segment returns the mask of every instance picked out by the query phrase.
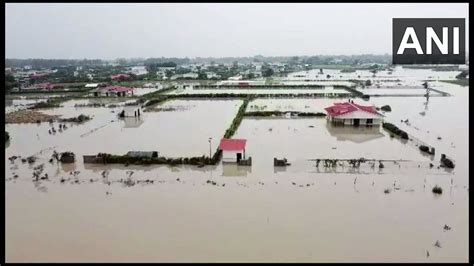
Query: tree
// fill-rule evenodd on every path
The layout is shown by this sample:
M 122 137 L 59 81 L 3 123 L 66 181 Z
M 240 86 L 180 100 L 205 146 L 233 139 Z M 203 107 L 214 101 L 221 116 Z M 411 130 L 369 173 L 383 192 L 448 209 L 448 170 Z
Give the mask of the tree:
M 18 83 L 12 75 L 6 74 L 5 75 L 5 93 L 9 93 L 14 87 L 18 87 Z
M 464 70 L 463 71 L 455 77 L 458 79 L 466 79 L 469 74 L 469 72 Z
M 198 75 L 198 79 L 207 79 L 208 78 L 206 73 L 202 72 L 199 72 Z
M 262 76 L 265 77 L 269 77 L 273 75 L 274 73 L 273 69 L 271 68 L 265 68 L 262 72 Z
M 365 85 L 366 86 L 371 86 L 372 84 L 371 80 L 366 80 Z

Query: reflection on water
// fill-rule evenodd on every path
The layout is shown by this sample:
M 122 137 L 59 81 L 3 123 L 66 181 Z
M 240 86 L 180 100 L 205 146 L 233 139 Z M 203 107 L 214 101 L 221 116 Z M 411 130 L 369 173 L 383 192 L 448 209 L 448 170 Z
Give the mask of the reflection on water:
M 357 127 L 351 126 L 344 126 L 334 125 L 327 120 L 326 127 L 331 136 L 335 137 L 339 141 L 350 141 L 356 143 L 362 143 L 370 141 L 376 139 L 384 137 L 384 134 L 381 133 L 381 126 L 370 126 L 372 127 L 362 126 Z
M 241 166 L 236 163 L 228 162 L 223 162 L 222 165 L 223 170 L 222 175 L 225 176 L 235 176 L 246 177 L 247 175 L 248 174 L 252 172 L 251 169 L 252 169 L 251 166 Z
M 72 163 L 59 163 L 61 166 L 62 171 L 66 173 L 71 172 L 76 170 L 76 162 Z M 77 158 L 76 156 L 76 160 L 81 159 L 83 158 Z
M 125 117 L 123 118 L 122 118 L 124 122 L 124 128 L 137 128 L 141 126 L 144 122 L 142 118 L 143 117 Z

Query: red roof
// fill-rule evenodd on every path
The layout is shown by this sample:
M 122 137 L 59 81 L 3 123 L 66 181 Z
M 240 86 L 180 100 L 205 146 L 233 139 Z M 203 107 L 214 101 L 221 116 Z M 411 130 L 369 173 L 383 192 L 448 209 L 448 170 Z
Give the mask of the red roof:
M 339 116 L 347 114 L 358 110 L 375 114 L 382 116 L 381 114 L 377 112 L 375 107 L 373 106 L 364 106 L 350 102 L 346 102 L 342 103 L 334 103 L 334 105 L 330 107 L 325 108 L 325 109 L 330 116 Z
M 223 138 L 220 143 L 219 148 L 224 151 L 240 151 L 245 149 L 246 143 L 246 139 L 227 139 Z
M 54 85 L 50 83 L 40 83 L 35 85 L 36 87 L 41 89 L 44 90 L 49 90 L 53 89 Z
M 103 90 L 110 92 L 126 92 L 133 91 L 133 88 L 126 87 L 122 86 L 107 86 L 109 87 L 105 87 Z
M 112 79 L 123 78 L 127 78 L 131 76 L 127 74 L 115 74 L 117 75 L 112 75 L 111 77 Z

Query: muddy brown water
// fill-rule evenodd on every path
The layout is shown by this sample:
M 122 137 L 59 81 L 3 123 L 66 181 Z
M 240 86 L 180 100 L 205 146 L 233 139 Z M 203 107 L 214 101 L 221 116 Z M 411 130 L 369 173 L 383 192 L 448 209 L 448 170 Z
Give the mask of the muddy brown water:
M 6 160 L 5 203 L 6 261 L 11 262 L 107 262 L 159 262 L 163 261 L 194 262 L 214 261 L 225 262 L 289 262 L 465 262 L 468 258 L 468 88 L 449 84 L 436 83 L 454 96 L 430 98 L 426 108 L 424 97 L 372 97 L 369 102 L 378 105 L 391 104 L 392 112 L 385 113 L 386 118 L 412 135 L 436 147 L 436 158 L 425 157 L 414 147 L 391 138 L 383 129 L 361 132 L 350 128 L 346 131 L 332 131 L 324 118 L 298 119 L 244 119 L 235 136 L 248 139 L 246 154 L 254 159 L 252 167 L 238 167 L 229 163 L 201 168 L 186 166 L 153 166 L 83 165 L 81 156 L 106 150 L 115 153 L 124 153 L 132 149 L 155 149 L 168 156 L 198 156 L 209 152 L 208 137 L 213 137 L 212 146 L 213 151 L 237 111 L 242 101 L 175 100 L 164 104 L 187 107 L 174 112 L 145 112 L 141 122 L 117 120 L 116 115 L 122 108 L 74 108 L 75 101 L 68 102 L 65 107 L 43 111 L 68 117 L 82 113 L 95 116 L 93 120 L 80 125 L 70 126 L 65 132 L 48 135 L 49 123 L 29 125 L 5 125 L 12 138 L 5 152 L 6 158 L 15 155 L 26 156 L 36 154 L 39 158 L 34 165 Z M 307 158 L 330 157 L 375 157 L 387 159 L 406 159 L 412 161 L 400 167 L 390 163 L 381 171 L 364 168 L 357 173 L 341 167 L 333 171 L 318 170 Z M 306 110 L 305 105 L 324 105 L 328 99 L 301 99 L 291 107 L 292 98 L 276 103 L 259 99 L 263 105 Z M 60 164 L 47 162 L 54 148 L 59 151 L 72 150 L 79 159 L 73 164 Z M 427 167 L 430 161 L 437 165 L 442 152 L 455 160 L 456 168 L 452 171 Z M 32 181 L 33 167 L 43 163 L 50 180 Z M 273 168 L 273 157 L 287 157 L 292 165 L 285 168 Z M 144 181 L 129 187 L 122 181 L 131 175 L 133 181 Z M 442 186 L 443 194 L 435 195 L 431 190 L 434 185 Z M 453 228 L 447 232 L 442 229 L 445 224 Z M 438 239 L 442 248 L 433 246 Z M 399 122 L 408 118 L 410 125 Z M 80 171 L 75 177 L 72 171 Z M 390 193 L 383 192 L 390 187 Z

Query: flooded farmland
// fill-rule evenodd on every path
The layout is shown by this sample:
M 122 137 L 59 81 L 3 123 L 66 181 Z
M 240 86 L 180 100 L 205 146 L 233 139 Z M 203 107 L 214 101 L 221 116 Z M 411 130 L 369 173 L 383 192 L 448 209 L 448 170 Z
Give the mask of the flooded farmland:
M 367 101 L 355 98 L 355 102 L 364 105 L 391 106 L 391 112 L 383 112 L 384 121 L 395 124 L 416 140 L 437 148 L 435 156 L 424 155 L 412 141 L 402 141 L 381 127 L 359 128 L 333 126 L 325 117 L 244 117 L 233 137 L 247 139 L 246 156 L 252 156 L 252 166 L 242 166 L 220 162 L 216 165 L 196 166 L 97 164 L 84 164 L 81 156 L 100 153 L 124 154 L 130 151 L 158 151 L 162 156 L 179 157 L 208 155 L 210 148 L 213 154 L 244 100 L 200 99 L 173 99 L 150 107 L 139 117 L 117 118 L 126 101 L 77 99 L 64 102 L 60 108 L 40 109 L 42 113 L 69 118 L 81 114 L 91 116 L 92 120 L 79 124 L 67 123 L 67 129 L 51 135 L 48 131 L 53 126 L 57 128 L 59 123 L 5 124 L 11 138 L 5 150 L 6 185 L 6 259 L 10 262 L 104 262 L 108 261 L 171 262 L 289 262 L 465 262 L 468 258 L 468 201 L 469 197 L 468 162 L 468 102 L 469 88 L 433 81 L 433 87 L 449 93 L 446 97 L 372 97 Z M 335 102 L 346 102 L 348 97 L 335 99 L 325 98 L 258 98 L 250 101 L 245 111 L 280 111 L 321 112 Z M 400 69 L 391 74 L 411 81 L 418 86 L 424 78 L 449 79 L 453 73 Z M 316 167 L 314 159 L 356 159 L 361 158 L 376 159 L 374 168 L 369 163 L 356 170 L 343 162 L 334 168 Z M 59 152 L 70 151 L 76 154 L 76 163 L 48 162 L 54 150 Z M 454 170 L 438 168 L 441 154 L 447 154 L 457 164 Z M 273 167 L 273 157 L 287 158 L 291 166 Z M 22 162 L 21 158 L 9 160 L 12 156 L 28 157 L 33 155 L 37 158 L 34 163 Z M 432 192 L 434 185 L 442 186 L 443 192 L 440 196 Z M 34 174 L 39 168 L 44 179 L 35 180 Z M 379 160 L 384 160 L 384 169 L 379 168 Z M 105 105 L 92 108 L 92 103 Z M 433 245 L 439 240 L 441 248 Z M 243 93 L 256 90 L 237 91 Z

